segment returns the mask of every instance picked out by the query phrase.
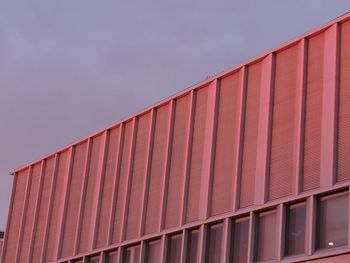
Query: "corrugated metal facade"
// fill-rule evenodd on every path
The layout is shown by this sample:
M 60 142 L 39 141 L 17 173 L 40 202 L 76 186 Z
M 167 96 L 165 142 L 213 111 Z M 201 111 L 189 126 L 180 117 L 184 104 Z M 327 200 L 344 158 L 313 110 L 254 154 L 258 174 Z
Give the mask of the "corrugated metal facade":
M 218 263 L 233 258 L 229 248 L 232 217 L 249 224 L 250 233 L 254 233 L 254 211 L 274 207 L 277 216 L 274 225 L 283 232 L 281 206 L 302 196 L 309 203 L 321 192 L 349 187 L 350 166 L 350 24 L 348 15 L 266 54 L 203 82 L 107 129 L 14 172 L 14 181 L 2 262 L 78 262 L 84 257 L 91 262 L 129 262 L 137 262 L 143 258 L 148 262 L 162 262 L 168 257 L 168 262 L 203 262 L 207 256 Z M 255 260 L 254 237 L 250 234 L 248 262 Z M 314 258 L 312 244 L 306 254 L 299 257 L 300 261 Z M 284 258 L 277 245 L 274 249 L 277 262 Z M 276 245 L 282 239 L 276 237 Z M 311 237 L 306 242 L 313 242 Z

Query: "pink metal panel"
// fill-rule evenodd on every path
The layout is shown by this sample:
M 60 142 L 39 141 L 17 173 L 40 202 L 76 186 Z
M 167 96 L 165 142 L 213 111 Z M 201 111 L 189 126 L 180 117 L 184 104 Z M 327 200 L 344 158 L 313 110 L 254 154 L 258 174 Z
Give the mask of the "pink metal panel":
M 96 247 L 99 248 L 107 245 L 109 226 L 109 217 L 111 213 L 111 209 L 113 204 L 112 200 L 113 192 L 114 181 L 116 176 L 117 156 L 119 145 L 120 128 L 115 128 L 109 131 L 108 142 L 106 153 L 107 155 L 106 159 L 105 174 L 103 182 L 103 185 L 101 201 L 100 215 L 98 218 Z
M 16 178 L 14 184 L 15 195 L 14 193 L 12 208 L 9 215 L 9 220 L 8 218 L 9 224 L 7 230 L 6 236 L 6 240 L 5 244 L 3 248 L 3 262 L 14 262 L 16 254 L 18 243 L 17 243 L 19 236 L 21 220 L 21 216 L 24 206 L 25 191 L 28 177 L 29 167 L 21 171 L 15 175 Z
M 23 223 L 23 237 L 21 238 L 21 242 L 18 247 L 18 262 L 27 262 L 29 255 L 30 243 L 32 228 L 34 223 L 35 211 L 35 207 L 38 194 L 39 183 L 42 163 L 38 163 L 34 165 L 33 164 L 31 180 L 28 190 L 29 191 L 28 195 L 27 208 L 23 211 L 25 211 Z
M 190 113 L 190 94 L 176 100 L 175 113 L 174 131 L 172 144 L 171 159 L 169 179 L 168 190 L 167 195 L 165 223 L 165 228 L 173 227 L 178 226 L 180 222 L 181 204 L 181 191 L 179 190 L 184 183 L 184 173 L 185 169 L 184 164 L 186 153 L 186 135 L 189 129 L 188 125 Z
M 145 170 L 143 178 L 142 200 L 141 201 L 141 213 L 140 228 L 139 237 L 143 236 L 145 232 L 146 224 L 146 216 L 147 210 L 148 196 L 150 184 L 150 178 L 151 168 L 153 149 L 154 143 L 156 114 L 156 109 L 152 109 L 151 113 L 150 114 L 150 122 L 147 141 L 146 157 L 145 158 L 146 162 L 145 166 Z M 156 216 L 159 220 L 161 218 Z M 159 185 L 158 188 L 160 188 Z M 158 227 L 159 229 L 159 224 Z
M 200 213 L 200 198 L 202 183 L 205 176 L 209 176 L 209 174 L 204 175 L 202 170 L 204 145 L 206 125 L 207 118 L 206 117 L 208 106 L 208 101 L 209 89 L 210 88 L 206 87 L 201 89 L 196 92 L 196 99 L 194 119 L 194 124 L 192 143 L 190 158 L 190 168 L 189 179 L 187 204 L 186 215 L 186 222 L 191 222 L 199 219 Z
M 90 238 L 89 247 L 92 250 L 96 248 L 99 220 L 101 216 L 101 209 L 102 203 L 101 205 L 103 191 L 103 187 L 105 178 L 105 171 L 107 156 L 107 150 L 110 132 L 111 131 L 107 130 L 102 134 L 102 140 L 99 153 L 100 158 L 99 159 L 97 170 L 97 174 L 96 183 L 94 189 L 95 194 L 96 192 L 96 198 L 93 199 L 92 210 L 92 221 L 90 225 L 90 229 L 92 237 Z M 103 255 L 101 255 L 101 260 L 103 259 Z
M 67 257 L 73 255 L 74 251 L 74 245 L 76 233 L 78 225 L 78 215 L 80 203 L 76 200 L 80 200 L 83 183 L 84 174 L 87 157 L 88 144 L 89 143 L 85 142 L 81 144 L 76 146 L 72 166 L 72 170 L 71 181 L 68 188 L 67 197 L 68 198 L 67 203 L 66 213 L 62 231 L 62 246 L 61 250 L 59 254 L 61 258 Z
M 304 135 L 305 114 L 306 90 L 306 82 L 307 78 L 306 74 L 307 66 L 307 39 L 303 39 L 298 43 L 297 66 L 297 77 L 296 88 L 297 96 L 295 106 L 295 125 L 293 150 L 293 161 L 295 164 L 293 167 L 293 194 L 298 195 L 302 190 L 302 173 L 303 169 L 302 165 L 303 161 Z
M 40 262 L 41 258 L 41 254 L 43 247 L 45 231 L 45 227 L 46 219 L 48 216 L 48 210 L 50 195 L 51 184 L 53 179 L 54 168 L 54 164 L 55 160 L 54 157 L 52 157 L 46 160 L 45 159 L 45 164 L 43 168 L 43 172 L 40 177 L 41 182 L 40 183 L 42 189 L 38 198 L 37 209 L 36 207 L 37 218 L 35 228 L 33 228 L 33 238 L 31 246 L 29 259 L 33 262 Z
M 40 206 L 40 201 L 43 189 L 44 174 L 45 172 L 46 161 L 44 158 L 41 162 L 40 169 L 38 184 L 38 186 L 35 203 L 34 207 L 34 211 L 33 222 L 31 228 L 29 241 L 28 254 L 27 258 L 32 261 L 33 248 L 34 244 L 35 234 L 37 229 L 38 223 L 38 218 Z M 36 259 L 40 261 L 40 258 Z
M 293 46 L 276 54 L 276 67 L 274 89 L 274 95 L 272 128 L 271 149 L 270 171 L 269 178 L 269 200 L 278 198 L 292 194 L 293 186 L 293 168 L 295 165 L 294 155 L 295 155 L 293 146 L 295 143 L 295 121 L 296 109 L 295 105 L 298 97 L 299 97 L 297 86 L 297 74 L 298 46 Z
M 240 181 L 240 207 L 245 207 L 253 204 L 254 200 L 255 177 L 256 169 L 256 160 L 257 144 L 258 130 L 259 118 L 260 98 L 260 83 L 261 79 L 262 63 L 260 62 L 248 67 L 247 91 L 245 115 L 244 141 L 243 150 L 242 171 Z
M 338 77 L 339 67 L 338 69 L 339 43 L 338 24 L 335 24 L 325 31 L 324 47 L 323 80 L 322 112 L 321 137 L 320 171 L 320 186 L 332 186 L 335 182 L 335 178 L 336 138 L 336 129 L 337 123 L 336 118 L 337 118 L 336 114 L 338 110 Z
M 162 194 L 161 192 L 160 207 L 161 207 L 160 216 L 161 216 L 160 221 L 159 231 L 163 230 L 164 228 L 166 216 L 167 200 L 169 185 L 169 181 L 170 165 L 171 159 L 172 143 L 174 130 L 175 110 L 175 101 L 171 100 L 169 104 L 169 108 L 167 124 L 167 131 L 165 157 L 165 162 L 163 172 L 163 178 L 164 176 L 163 183 L 161 187 Z
M 236 175 L 235 171 L 237 170 L 236 163 L 233 161 L 236 159 L 239 152 L 239 148 L 237 143 L 240 140 L 239 135 L 240 109 L 242 96 L 242 86 L 240 86 L 240 73 L 238 72 L 224 78 L 220 81 L 217 131 L 217 135 L 215 144 L 215 161 L 213 183 L 211 206 L 211 215 L 214 215 L 230 211 L 233 206 L 233 201 L 232 194 L 234 191 L 234 179 Z
M 321 135 L 322 107 L 323 90 L 322 89 L 323 84 L 324 56 L 324 32 L 309 39 L 308 44 L 307 84 L 306 101 L 304 149 L 303 176 L 303 190 L 305 191 L 318 187 L 320 182 L 321 140 Z
M 89 163 L 89 169 L 87 175 L 87 186 L 84 203 L 84 207 L 82 213 L 81 231 L 78 243 L 79 243 L 79 252 L 85 252 L 91 250 L 92 247 L 91 244 L 94 237 L 94 220 L 96 217 L 95 213 L 96 205 L 98 201 L 99 197 L 98 188 L 100 180 L 101 172 L 100 167 L 103 162 L 104 156 L 105 137 L 105 133 L 91 139 L 92 140 L 91 159 Z
M 201 181 L 199 203 L 199 211 L 200 219 L 207 219 L 210 215 L 210 211 L 213 188 L 214 159 L 215 157 L 215 141 L 217 134 L 217 127 L 218 105 L 218 97 L 220 82 L 219 80 L 215 80 L 209 85 L 206 116 L 205 127 L 202 163 Z
M 271 111 L 273 100 L 272 96 L 273 84 L 272 80 L 274 79 L 275 69 L 275 54 L 271 54 L 262 61 L 261 75 L 260 98 L 259 119 L 257 139 L 256 158 L 255 185 L 254 202 L 256 204 L 265 204 L 267 197 L 268 178 L 269 169 L 268 164 L 270 156 L 270 147 L 271 127 L 272 111 Z
M 116 191 L 117 195 L 115 204 L 115 212 L 113 220 L 114 220 L 113 229 L 112 243 L 120 242 L 121 238 L 122 230 L 121 225 L 122 227 L 124 208 L 124 204 L 126 200 L 127 180 L 129 168 L 129 161 L 131 157 L 132 149 L 133 131 L 134 121 L 125 123 L 125 133 L 123 137 L 122 146 L 122 152 L 121 157 L 120 170 L 117 176 L 117 187 Z
M 47 228 L 47 236 L 45 239 L 43 251 L 43 259 L 47 261 L 51 261 L 56 260 L 56 257 L 58 245 L 58 241 L 60 233 L 60 223 L 59 216 L 63 213 L 64 203 L 62 197 L 65 193 L 65 182 L 67 177 L 68 177 L 67 173 L 69 168 L 69 164 L 70 160 L 71 150 L 62 152 L 57 156 L 57 173 L 56 177 L 53 182 L 54 187 L 51 192 L 52 196 L 50 202 L 52 202 L 52 206 L 49 206 L 50 212 L 48 217 Z
M 147 200 L 147 205 L 145 227 L 145 234 L 147 234 L 158 231 L 160 226 L 160 220 L 162 192 L 162 186 L 164 182 L 166 163 L 167 140 L 169 131 L 168 122 L 170 108 L 170 104 L 169 104 L 157 109 L 156 114 L 155 128 L 153 148 L 151 160 L 151 169 L 149 186 Z
M 340 72 L 340 79 L 339 102 L 339 113 L 338 130 L 337 173 L 337 181 L 341 181 L 343 180 L 350 179 L 350 142 L 349 138 L 350 130 L 350 76 L 350 48 L 349 50 L 350 42 L 350 22 L 347 22 L 341 25 L 341 39 Z
M 143 178 L 145 174 L 147 161 L 148 140 L 149 136 L 150 128 L 150 113 L 139 117 L 137 129 L 135 151 L 133 166 L 131 173 L 131 178 L 130 199 L 128 200 L 129 206 L 128 204 L 129 209 L 127 209 L 127 225 L 125 230 L 126 232 L 126 239 L 130 239 L 138 237 L 140 231 L 141 209 L 143 182 L 144 182 Z

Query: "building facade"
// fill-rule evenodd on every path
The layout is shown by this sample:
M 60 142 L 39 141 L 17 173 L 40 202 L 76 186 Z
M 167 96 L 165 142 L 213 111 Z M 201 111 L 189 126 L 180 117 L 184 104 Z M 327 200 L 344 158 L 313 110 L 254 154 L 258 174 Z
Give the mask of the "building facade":
M 245 63 L 204 81 L 108 128 L 14 171 L 14 181 L 2 259 L 2 263 L 23 262 L 207 262 L 350 262 L 349 194 L 350 172 L 350 15 L 346 15 Z
M 4 241 L 4 231 L 0 231 L 0 257 L 1 255 Z

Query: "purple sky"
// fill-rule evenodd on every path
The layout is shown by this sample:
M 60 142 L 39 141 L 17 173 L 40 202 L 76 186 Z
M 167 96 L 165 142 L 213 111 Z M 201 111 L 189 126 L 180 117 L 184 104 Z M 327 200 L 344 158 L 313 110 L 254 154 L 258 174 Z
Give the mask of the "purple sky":
M 18 2 L 14 1 L 0 1 L 0 8 L 0 144 L 0 228 L 5 228 L 12 181 L 10 171 L 104 127 L 118 120 L 206 78 L 206 76 L 220 72 L 320 25 L 350 10 L 350 1 L 292 0 L 240 0 L 209 4 L 204 1 L 188 3 L 176 2 L 141 3 L 110 1 L 37 1 Z

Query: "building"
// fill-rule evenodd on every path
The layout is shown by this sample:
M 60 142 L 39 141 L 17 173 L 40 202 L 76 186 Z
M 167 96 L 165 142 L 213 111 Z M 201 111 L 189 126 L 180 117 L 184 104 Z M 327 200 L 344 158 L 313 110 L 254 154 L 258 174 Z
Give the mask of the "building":
M 3 263 L 22 262 L 262 262 L 350 262 L 349 194 L 350 172 L 350 13 L 258 57 L 204 81 L 108 128 L 14 171 L 14 181 L 2 260 Z
M 4 239 L 4 231 L 0 231 L 0 255 L 1 257 L 2 250 Z

